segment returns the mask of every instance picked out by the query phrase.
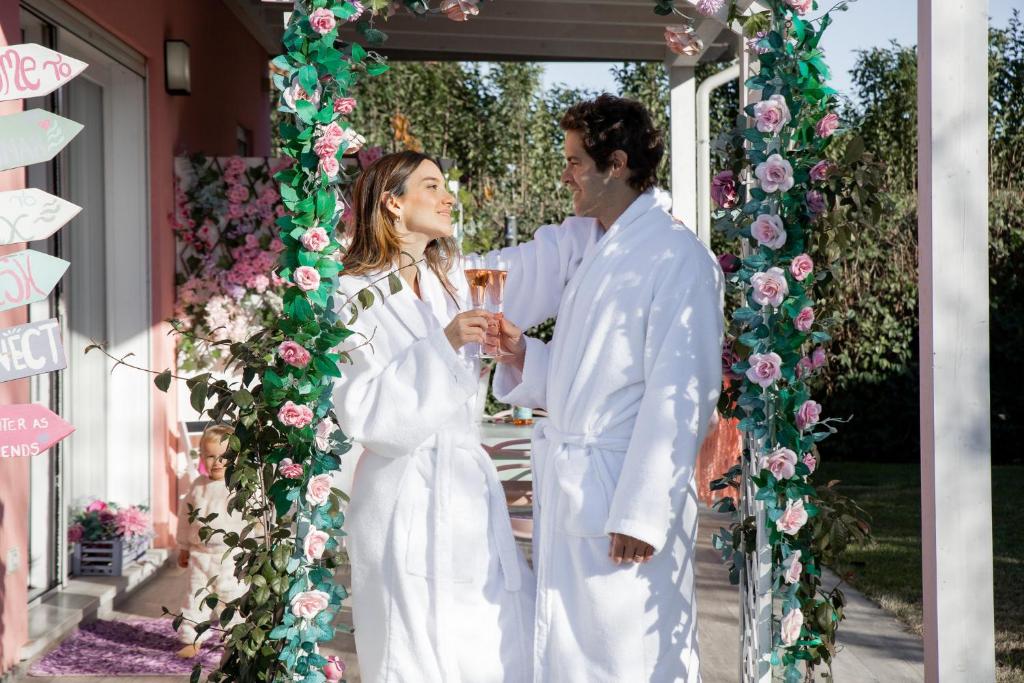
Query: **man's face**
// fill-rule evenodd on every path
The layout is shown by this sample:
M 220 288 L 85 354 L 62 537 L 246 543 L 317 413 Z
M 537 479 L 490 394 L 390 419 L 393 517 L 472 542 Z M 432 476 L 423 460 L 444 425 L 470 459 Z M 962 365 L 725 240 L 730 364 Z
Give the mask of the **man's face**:
M 574 212 L 577 216 L 590 217 L 597 217 L 603 205 L 603 195 L 609 184 L 616 181 L 612 178 L 612 165 L 602 172 L 597 169 L 595 161 L 585 150 L 580 132 L 568 129 L 565 133 L 564 149 L 566 164 L 561 180 L 572 191 Z

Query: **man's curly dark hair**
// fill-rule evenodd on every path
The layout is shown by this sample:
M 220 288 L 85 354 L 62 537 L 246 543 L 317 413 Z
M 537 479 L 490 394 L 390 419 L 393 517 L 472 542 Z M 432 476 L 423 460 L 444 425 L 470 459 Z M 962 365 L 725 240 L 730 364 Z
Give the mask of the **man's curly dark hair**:
M 599 171 L 608 169 L 612 153 L 616 150 L 622 150 L 627 156 L 627 166 L 633 172 L 628 181 L 631 187 L 642 193 L 655 185 L 657 168 L 664 154 L 664 145 L 660 131 L 656 129 L 647 108 L 637 101 L 611 95 L 606 93 L 594 99 L 578 103 L 566 111 L 559 124 L 564 131 L 577 131 L 581 136 L 585 150 L 594 160 Z

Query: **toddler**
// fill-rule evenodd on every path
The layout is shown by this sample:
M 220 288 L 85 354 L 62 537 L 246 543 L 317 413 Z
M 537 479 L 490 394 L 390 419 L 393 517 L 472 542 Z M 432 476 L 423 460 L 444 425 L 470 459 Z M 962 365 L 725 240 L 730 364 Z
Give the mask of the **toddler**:
M 196 656 L 202 643 L 211 635 L 209 629 L 197 637 L 195 624 L 211 617 L 216 627 L 222 604 L 211 611 L 204 602 L 204 592 L 197 597 L 196 592 L 206 587 L 211 578 L 216 577 L 210 588 L 223 603 L 233 600 L 245 593 L 246 588 L 234 575 L 234 561 L 230 556 L 222 559 L 228 548 L 223 541 L 223 534 L 217 534 L 204 543 L 198 532 L 203 525 L 198 519 L 193 523 L 189 523 L 189 505 L 197 509 L 199 518 L 218 513 L 210 523 L 213 528 L 231 532 L 241 532 L 245 522 L 238 511 L 228 511 L 227 505 L 229 494 L 225 481 L 226 463 L 222 457 L 228 446 L 228 438 L 234 431 L 226 425 L 211 425 L 204 431 L 199 444 L 200 461 L 207 471 L 195 479 L 179 507 L 177 539 L 179 550 L 178 565 L 188 569 L 188 587 L 182 608 L 185 618 L 178 632 L 185 645 L 177 654 L 185 659 Z

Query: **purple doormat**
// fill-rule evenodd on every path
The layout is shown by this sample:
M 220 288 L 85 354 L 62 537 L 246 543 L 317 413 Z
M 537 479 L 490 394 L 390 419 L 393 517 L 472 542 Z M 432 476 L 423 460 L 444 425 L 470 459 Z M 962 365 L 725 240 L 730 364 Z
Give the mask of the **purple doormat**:
M 218 646 L 220 638 L 216 633 L 204 645 L 198 657 L 191 659 L 178 658 L 175 654 L 183 645 L 171 624 L 170 618 L 116 621 L 99 620 L 80 628 L 78 632 L 65 639 L 57 648 L 35 663 L 29 670 L 29 676 L 75 676 L 188 675 L 198 660 L 207 671 L 218 666 L 222 651 Z

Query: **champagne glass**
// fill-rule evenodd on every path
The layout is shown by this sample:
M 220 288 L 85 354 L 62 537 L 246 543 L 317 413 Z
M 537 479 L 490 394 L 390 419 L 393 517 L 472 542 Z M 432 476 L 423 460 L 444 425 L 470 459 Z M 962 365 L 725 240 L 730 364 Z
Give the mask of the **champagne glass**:
M 485 309 L 490 273 L 486 268 L 483 257 L 476 254 L 469 254 L 464 257 L 464 270 L 468 285 L 473 309 Z M 491 357 L 481 353 L 481 345 L 473 343 L 465 346 L 467 357 L 472 358 L 486 358 Z
M 502 351 L 500 341 L 500 325 L 503 318 L 503 306 L 504 292 L 508 270 L 508 264 L 499 251 L 488 253 L 485 259 L 485 265 L 489 274 L 486 293 L 487 300 L 486 305 L 488 311 L 494 314 L 494 321 L 489 327 L 489 332 L 497 337 L 498 341 L 493 350 L 493 357 L 509 355 Z

